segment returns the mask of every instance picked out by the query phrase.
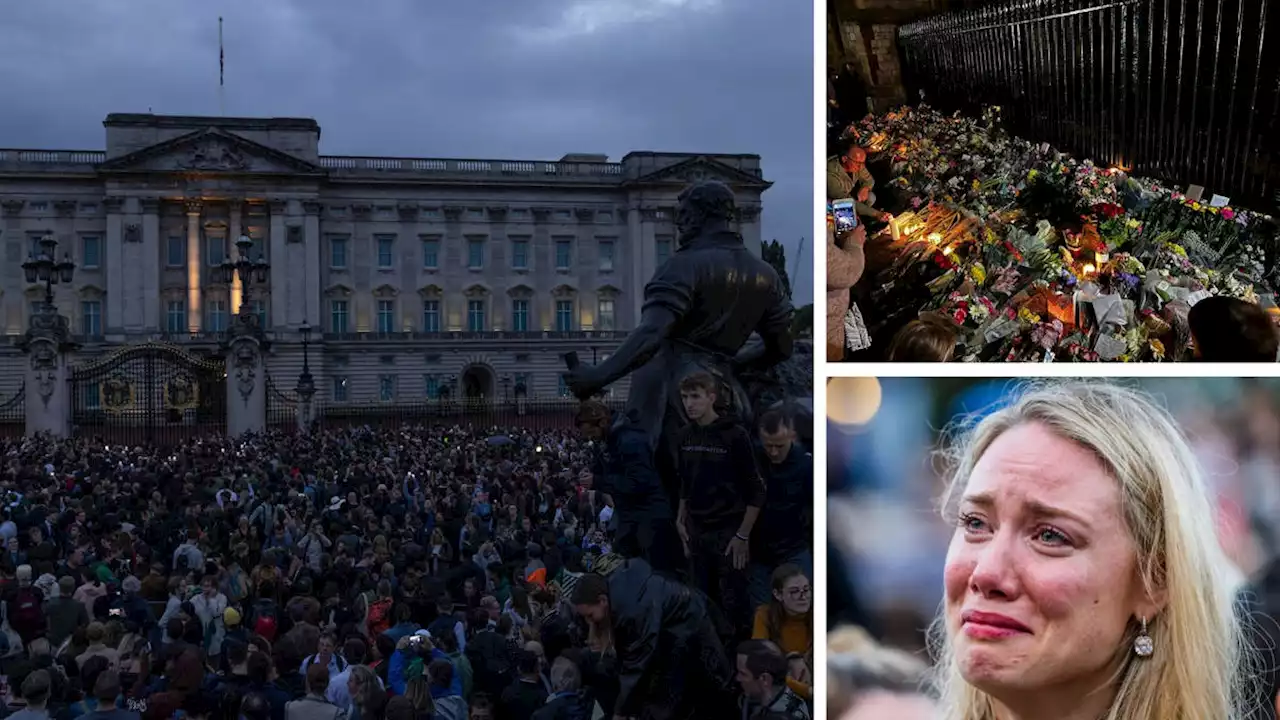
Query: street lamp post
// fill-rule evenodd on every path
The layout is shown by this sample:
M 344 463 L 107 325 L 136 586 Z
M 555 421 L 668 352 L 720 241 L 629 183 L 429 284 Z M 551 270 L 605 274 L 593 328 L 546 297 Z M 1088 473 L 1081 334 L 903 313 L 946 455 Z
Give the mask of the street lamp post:
M 45 285 L 45 295 L 41 312 L 54 312 L 54 295 L 53 286 L 57 284 L 70 284 L 73 280 L 76 265 L 71 259 L 69 253 L 64 253 L 64 259 L 60 262 L 55 259 L 58 242 L 51 234 L 47 234 L 39 240 L 40 251 L 38 255 L 33 253 L 22 266 L 27 282 L 33 284 L 42 281 Z
M 312 329 L 309 323 L 305 319 L 299 328 L 301 336 L 304 359 L 304 364 L 297 383 L 296 391 L 300 399 L 299 429 L 303 432 L 309 431 L 311 425 L 312 411 L 312 402 L 315 391 L 314 381 L 309 368 L 309 340 Z
M 246 235 L 241 235 L 235 243 L 238 259 L 234 261 L 228 259 L 218 266 L 222 282 L 230 285 L 238 275 L 246 296 L 253 284 L 261 285 L 267 282 L 270 265 L 260 256 L 255 260 L 249 257 L 254 242 Z M 256 315 L 248 310 L 248 304 L 242 300 L 236 319 L 242 323 L 258 325 Z

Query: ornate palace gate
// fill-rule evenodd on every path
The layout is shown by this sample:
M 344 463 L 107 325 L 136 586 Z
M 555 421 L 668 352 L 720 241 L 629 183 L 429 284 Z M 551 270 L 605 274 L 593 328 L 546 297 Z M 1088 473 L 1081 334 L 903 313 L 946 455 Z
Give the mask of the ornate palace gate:
M 134 445 L 172 446 L 194 436 L 226 432 L 226 404 L 225 365 L 222 360 L 208 360 L 197 357 L 175 346 L 161 343 L 147 343 L 123 348 L 103 358 L 82 364 L 73 370 L 71 380 L 73 432 L 78 436 L 101 437 L 104 441 Z

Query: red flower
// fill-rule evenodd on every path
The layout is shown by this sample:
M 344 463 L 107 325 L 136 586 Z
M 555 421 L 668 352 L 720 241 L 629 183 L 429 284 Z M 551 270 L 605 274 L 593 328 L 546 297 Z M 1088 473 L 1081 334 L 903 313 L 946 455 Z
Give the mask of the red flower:
M 967 318 L 967 311 L 962 308 L 956 310 L 953 315 L 953 317 L 957 324 L 963 324 Z

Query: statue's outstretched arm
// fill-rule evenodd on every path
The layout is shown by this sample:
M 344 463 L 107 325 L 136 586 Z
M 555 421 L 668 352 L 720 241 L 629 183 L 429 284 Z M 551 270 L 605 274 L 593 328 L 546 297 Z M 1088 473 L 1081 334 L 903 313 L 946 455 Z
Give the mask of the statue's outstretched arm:
M 626 376 L 649 361 L 660 348 L 678 318 L 668 305 L 650 303 L 645 307 L 638 327 L 628 334 L 627 338 L 622 345 L 594 370 L 595 384 L 603 388 Z

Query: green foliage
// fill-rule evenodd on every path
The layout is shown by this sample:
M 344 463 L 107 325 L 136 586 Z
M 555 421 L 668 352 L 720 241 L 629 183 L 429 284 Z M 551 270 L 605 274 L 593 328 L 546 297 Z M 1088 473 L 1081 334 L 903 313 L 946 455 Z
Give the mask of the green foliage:
M 786 268 L 785 248 L 776 240 L 761 242 L 761 257 L 772 266 L 778 274 L 787 297 L 791 297 L 792 293 L 791 285 Z
M 813 337 L 813 319 L 814 305 L 811 303 L 797 308 L 796 307 L 791 329 L 793 337 Z

